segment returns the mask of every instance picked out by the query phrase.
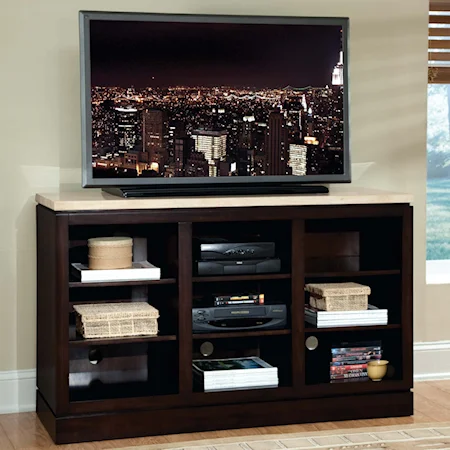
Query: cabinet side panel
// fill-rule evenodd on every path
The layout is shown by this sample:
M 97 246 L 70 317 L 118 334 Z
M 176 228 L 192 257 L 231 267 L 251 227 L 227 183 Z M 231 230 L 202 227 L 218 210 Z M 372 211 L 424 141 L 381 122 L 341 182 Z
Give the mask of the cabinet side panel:
M 407 382 L 412 389 L 413 385 L 413 206 L 406 206 L 403 218 L 402 237 L 402 320 L 403 342 L 403 374 L 405 382 Z
M 55 237 L 56 245 L 56 256 L 55 291 L 55 301 L 54 305 L 56 309 L 56 344 L 54 350 L 57 355 L 57 372 L 56 376 L 57 398 L 57 403 L 55 414 L 60 415 L 68 412 L 69 404 L 69 351 L 68 347 L 69 331 L 69 320 L 68 316 L 69 306 L 69 226 L 68 215 L 59 213 L 56 217 L 56 233 Z
M 68 222 L 66 214 L 58 214 L 38 204 L 37 209 L 37 387 L 42 397 L 54 414 L 62 413 L 68 406 L 68 376 L 67 351 L 68 329 L 68 298 L 68 271 L 67 262 L 68 240 Z
M 293 386 L 298 390 L 303 388 L 305 383 L 305 370 L 304 319 L 304 306 L 305 262 L 305 220 L 292 220 L 292 267 L 291 271 L 292 289 L 292 306 L 291 310 L 292 320 L 292 368 Z
M 56 344 L 57 340 L 56 297 L 56 214 L 40 205 L 36 207 L 37 215 L 37 388 L 50 408 L 55 412 L 57 403 L 56 388 L 57 360 Z
M 178 228 L 178 266 L 179 302 L 179 330 L 178 334 L 179 338 L 179 390 L 180 394 L 184 395 L 192 393 L 192 223 L 188 222 L 180 222 Z

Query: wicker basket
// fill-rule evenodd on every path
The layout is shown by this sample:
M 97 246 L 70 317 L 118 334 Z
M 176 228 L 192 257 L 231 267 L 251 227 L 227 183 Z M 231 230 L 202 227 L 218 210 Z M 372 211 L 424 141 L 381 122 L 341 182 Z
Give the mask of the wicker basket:
M 76 321 L 76 327 L 78 332 L 85 338 L 102 338 L 115 337 L 138 336 L 150 336 L 157 335 L 158 331 L 158 325 L 157 320 L 159 316 L 158 310 L 152 306 L 144 302 L 133 302 L 129 303 L 114 303 L 96 304 L 74 305 L 74 308 L 77 314 Z
M 329 311 L 341 311 L 364 310 L 368 310 L 368 297 L 371 292 L 371 287 L 351 282 L 345 283 L 329 283 L 307 284 L 304 289 L 310 293 L 310 305 L 318 310 Z
M 132 266 L 132 251 L 133 242 L 132 238 L 126 237 L 101 237 L 99 238 L 92 238 L 88 240 L 89 256 L 89 269 L 94 270 L 120 269 L 129 268 Z

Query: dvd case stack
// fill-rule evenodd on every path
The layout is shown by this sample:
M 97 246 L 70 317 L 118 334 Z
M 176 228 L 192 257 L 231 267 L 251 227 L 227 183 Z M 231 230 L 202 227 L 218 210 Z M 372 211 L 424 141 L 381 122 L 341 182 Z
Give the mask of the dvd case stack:
M 209 392 L 229 390 L 252 389 L 273 388 L 278 386 L 278 369 L 272 366 L 258 357 L 246 357 L 242 358 L 195 360 L 193 362 L 193 370 L 194 382 L 205 392 Z
M 335 346 L 331 349 L 330 376 L 331 382 L 350 381 L 364 381 L 368 380 L 367 369 L 367 364 L 370 360 L 381 359 L 382 353 L 381 341 L 368 341 L 370 342 L 345 343 Z

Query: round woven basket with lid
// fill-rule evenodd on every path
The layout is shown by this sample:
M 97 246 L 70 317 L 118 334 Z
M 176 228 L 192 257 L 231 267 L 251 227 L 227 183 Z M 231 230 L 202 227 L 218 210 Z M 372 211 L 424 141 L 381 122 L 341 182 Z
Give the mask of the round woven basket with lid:
M 121 237 L 116 236 L 112 237 L 106 237 L 92 238 L 88 240 L 89 256 L 89 268 L 95 270 L 115 269 L 130 268 L 132 265 L 132 252 L 133 240 L 129 237 Z

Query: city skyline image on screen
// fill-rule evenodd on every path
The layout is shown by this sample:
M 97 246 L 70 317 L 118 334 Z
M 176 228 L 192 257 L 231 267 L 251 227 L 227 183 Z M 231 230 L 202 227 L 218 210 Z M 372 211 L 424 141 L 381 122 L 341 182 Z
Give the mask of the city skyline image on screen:
M 92 178 L 272 176 L 339 175 L 344 174 L 344 88 L 344 69 L 341 26 L 333 25 L 173 22 L 94 20 L 90 22 L 90 77 L 92 133 Z

